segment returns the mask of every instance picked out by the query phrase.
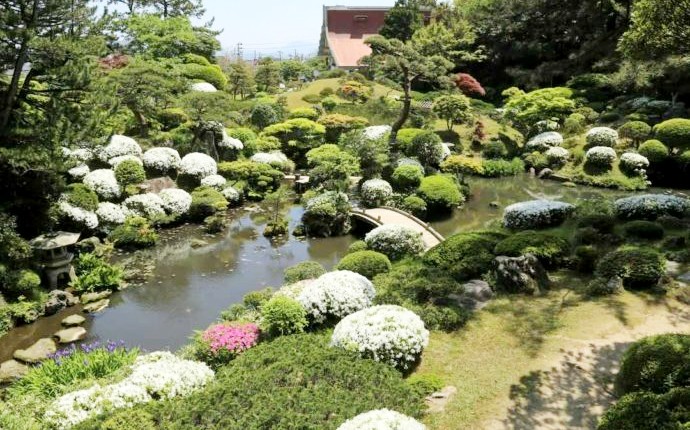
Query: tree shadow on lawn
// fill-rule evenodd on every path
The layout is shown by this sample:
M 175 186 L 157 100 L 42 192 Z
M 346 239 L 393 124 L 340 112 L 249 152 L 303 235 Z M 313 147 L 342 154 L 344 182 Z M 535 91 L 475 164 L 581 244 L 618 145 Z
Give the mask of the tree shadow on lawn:
M 511 406 L 508 412 L 508 418 L 503 422 L 504 428 L 517 429 L 592 429 L 596 428 L 599 417 L 614 400 L 613 389 L 613 378 L 619 367 L 621 356 L 630 343 L 624 342 L 601 346 L 590 344 L 585 347 L 567 352 L 556 366 L 547 371 L 533 371 L 521 378 L 520 383 L 512 386 L 510 392 Z

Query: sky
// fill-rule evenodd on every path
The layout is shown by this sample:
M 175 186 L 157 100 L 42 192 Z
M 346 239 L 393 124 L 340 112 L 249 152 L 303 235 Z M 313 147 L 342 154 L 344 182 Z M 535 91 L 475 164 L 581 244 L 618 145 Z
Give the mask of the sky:
M 216 17 L 212 28 L 223 31 L 218 37 L 221 43 L 223 53 L 235 50 L 238 43 L 242 43 L 243 57 L 252 59 L 255 51 L 258 56 L 277 56 L 281 55 L 285 58 L 295 54 L 308 55 L 315 54 L 318 46 L 323 16 L 322 5 L 369 6 L 392 6 L 396 0 L 203 0 L 206 11 L 203 21 Z

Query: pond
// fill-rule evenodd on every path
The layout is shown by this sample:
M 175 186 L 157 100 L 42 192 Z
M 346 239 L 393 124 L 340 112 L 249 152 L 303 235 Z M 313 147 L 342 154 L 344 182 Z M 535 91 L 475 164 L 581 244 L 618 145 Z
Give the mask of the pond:
M 282 283 L 284 269 L 301 261 L 314 260 L 331 269 L 345 253 L 349 244 L 357 239 L 353 236 L 329 238 L 298 239 L 292 236 L 284 238 L 282 242 L 272 242 L 262 236 L 264 222 L 256 213 L 245 208 L 229 213 L 230 226 L 223 234 L 214 236 L 206 235 L 200 226 L 187 225 L 163 233 L 161 243 L 153 249 L 142 254 L 143 259 L 154 265 L 152 275 L 142 284 L 114 294 L 109 307 L 103 312 L 88 316 L 84 326 L 89 333 L 85 341 L 99 340 L 124 340 L 128 345 L 141 347 L 147 350 L 176 349 L 187 343 L 194 330 L 201 330 L 218 318 L 220 312 L 232 304 L 241 301 L 245 293 L 270 286 L 279 287 Z M 570 188 L 554 182 L 523 176 L 493 179 L 471 178 L 472 198 L 448 218 L 431 223 L 444 237 L 462 231 L 482 228 L 502 217 L 502 207 L 515 202 L 535 198 L 555 198 L 570 202 L 600 196 L 613 198 L 630 193 L 584 187 Z M 17 327 L 0 340 L 0 362 L 10 358 L 15 349 L 27 347 L 40 337 L 50 336 L 61 328 L 60 321 L 71 314 L 80 313 L 82 308 L 76 306 L 50 317 L 42 318 L 33 324 Z M 304 209 L 296 204 L 289 209 L 290 231 L 298 224 Z M 499 208 L 489 207 L 492 202 L 499 203 Z M 199 247 L 199 238 L 206 243 Z

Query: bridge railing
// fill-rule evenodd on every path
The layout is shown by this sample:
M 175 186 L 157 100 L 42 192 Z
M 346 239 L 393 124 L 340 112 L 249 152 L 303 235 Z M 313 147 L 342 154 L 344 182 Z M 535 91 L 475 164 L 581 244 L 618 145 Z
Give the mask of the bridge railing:
M 423 221 L 411 214 L 407 212 L 400 209 L 388 206 L 381 206 L 374 209 L 384 209 L 392 211 L 403 215 L 413 221 L 435 237 L 439 242 L 443 242 L 445 240 L 443 236 L 439 233 L 429 224 Z M 356 208 L 352 208 L 350 212 L 359 216 L 363 217 L 372 221 L 378 225 L 383 225 L 382 221 L 366 213 L 366 209 Z

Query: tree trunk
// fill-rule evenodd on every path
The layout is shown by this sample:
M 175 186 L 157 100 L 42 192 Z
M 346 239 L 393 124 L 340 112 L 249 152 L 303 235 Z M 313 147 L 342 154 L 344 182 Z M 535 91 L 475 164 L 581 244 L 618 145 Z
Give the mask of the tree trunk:
M 392 126 L 389 142 L 394 145 L 397 143 L 397 134 L 407 120 L 410 112 L 411 106 L 411 98 L 410 94 L 411 90 L 411 80 L 407 79 L 403 87 L 404 92 L 403 101 L 403 107 L 397 120 Z
M 132 106 L 127 106 L 132 112 L 139 126 L 139 134 L 143 137 L 148 137 L 148 122 L 143 114 L 138 110 Z
M 0 131 L 6 132 L 8 126 L 12 111 L 16 102 L 19 88 L 19 83 L 23 66 L 27 63 L 29 49 L 27 40 L 22 42 L 19 54 L 15 62 L 11 81 L 7 92 L 3 102 L 2 112 L 0 114 Z

